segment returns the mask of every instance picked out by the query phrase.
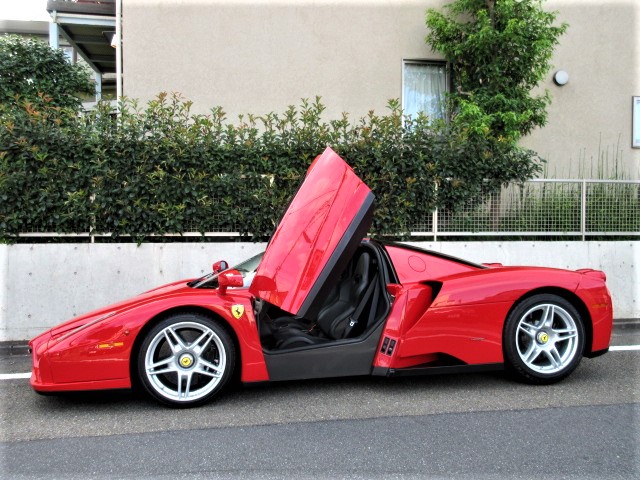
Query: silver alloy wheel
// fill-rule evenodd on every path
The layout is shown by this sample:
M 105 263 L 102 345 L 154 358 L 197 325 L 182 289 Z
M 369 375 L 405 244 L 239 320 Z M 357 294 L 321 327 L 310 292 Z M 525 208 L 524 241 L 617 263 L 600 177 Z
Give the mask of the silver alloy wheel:
M 144 371 L 150 385 L 159 395 L 174 402 L 191 402 L 207 395 L 219 384 L 225 371 L 227 360 L 225 348 L 219 336 L 205 325 L 195 322 L 180 322 L 169 325 L 158 332 L 150 342 L 145 354 Z
M 575 357 L 578 350 L 578 330 L 575 320 L 569 312 L 558 305 L 550 303 L 537 304 L 530 309 L 520 318 L 515 334 L 517 351 L 521 359 L 528 368 L 538 373 L 551 374 L 561 371 L 569 365 Z

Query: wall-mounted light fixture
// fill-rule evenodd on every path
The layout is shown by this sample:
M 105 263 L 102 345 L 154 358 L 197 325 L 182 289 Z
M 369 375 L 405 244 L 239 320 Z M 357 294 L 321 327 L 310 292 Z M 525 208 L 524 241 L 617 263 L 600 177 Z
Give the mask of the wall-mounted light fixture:
M 116 32 L 114 31 L 102 31 L 103 34 L 107 39 L 109 43 L 112 48 L 116 48 L 117 47 L 117 43 Z
M 563 86 L 567 84 L 569 80 L 569 75 L 566 71 L 562 70 L 559 70 L 554 74 L 553 79 L 554 83 L 559 86 Z

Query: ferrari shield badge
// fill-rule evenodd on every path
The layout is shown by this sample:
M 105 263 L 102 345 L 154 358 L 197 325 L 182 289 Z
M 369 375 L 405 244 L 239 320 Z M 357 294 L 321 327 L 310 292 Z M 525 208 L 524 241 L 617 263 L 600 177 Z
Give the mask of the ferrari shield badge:
M 243 305 L 239 304 L 235 305 L 234 304 L 231 308 L 232 316 L 233 314 L 234 318 L 238 319 L 243 315 L 244 311 L 245 310 Z

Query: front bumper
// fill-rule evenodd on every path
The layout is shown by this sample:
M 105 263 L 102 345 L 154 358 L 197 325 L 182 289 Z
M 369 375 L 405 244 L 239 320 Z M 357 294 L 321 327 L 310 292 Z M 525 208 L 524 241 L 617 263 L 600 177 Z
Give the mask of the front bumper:
M 49 392 L 82 391 L 109 389 L 126 389 L 131 388 L 130 378 L 122 378 L 67 382 L 55 382 L 54 369 L 61 366 L 54 367 L 49 347 L 51 342 L 51 331 L 48 331 L 43 334 L 33 339 L 29 342 L 29 350 L 31 355 L 32 365 L 32 370 L 30 380 L 31 387 L 37 392 Z

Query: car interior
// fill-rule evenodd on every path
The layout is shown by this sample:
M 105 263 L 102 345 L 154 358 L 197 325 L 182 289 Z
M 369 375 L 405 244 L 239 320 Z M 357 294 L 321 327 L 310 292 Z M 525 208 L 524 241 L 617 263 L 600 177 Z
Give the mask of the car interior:
M 316 318 L 311 319 L 297 317 L 263 301 L 256 309 L 262 347 L 268 351 L 289 349 L 335 343 L 344 340 L 357 338 L 371 330 L 386 313 L 388 306 L 388 301 L 384 293 L 384 282 L 377 253 L 373 247 L 363 244 L 359 248 L 340 276 L 328 295 Z

